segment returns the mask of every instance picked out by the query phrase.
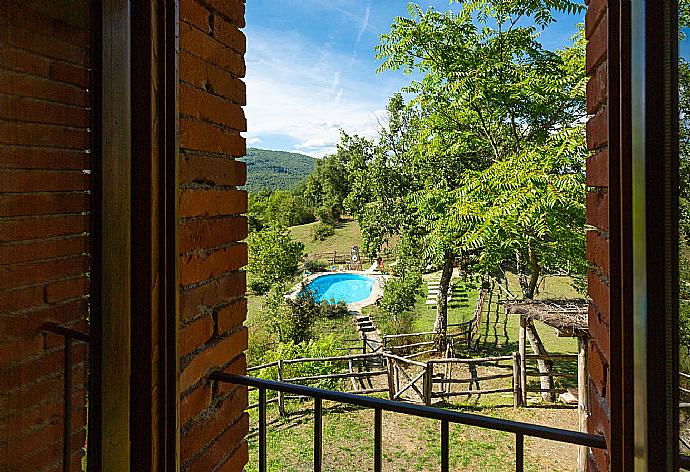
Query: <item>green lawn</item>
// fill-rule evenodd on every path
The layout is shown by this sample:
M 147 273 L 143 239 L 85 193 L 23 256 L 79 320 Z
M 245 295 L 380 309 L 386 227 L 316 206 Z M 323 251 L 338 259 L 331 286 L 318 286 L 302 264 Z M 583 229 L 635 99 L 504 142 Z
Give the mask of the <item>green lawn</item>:
M 336 227 L 334 235 L 322 241 L 314 241 L 312 235 L 313 227 L 319 223 L 314 223 L 291 227 L 289 230 L 293 238 L 303 243 L 305 247 L 305 252 L 310 256 L 316 254 L 336 251 L 349 254 L 353 246 L 357 245 L 361 247 L 362 243 L 362 238 L 359 226 L 357 222 L 351 219 L 345 219 Z

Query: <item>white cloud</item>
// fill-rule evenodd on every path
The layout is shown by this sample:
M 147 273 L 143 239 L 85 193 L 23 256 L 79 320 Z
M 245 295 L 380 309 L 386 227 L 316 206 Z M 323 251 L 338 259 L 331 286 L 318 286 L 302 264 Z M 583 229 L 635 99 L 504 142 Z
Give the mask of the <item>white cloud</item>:
M 327 44 L 317 47 L 307 41 L 297 32 L 282 32 L 254 30 L 248 33 L 247 78 L 248 105 L 246 111 L 248 122 L 247 143 L 260 139 L 266 142 L 269 135 L 286 137 L 289 142 L 296 143 L 293 150 L 318 157 L 334 152 L 339 141 L 339 129 L 369 137 L 375 137 L 388 95 L 403 84 L 396 79 L 395 83 L 381 77 L 376 77 L 371 69 L 354 70 L 347 68 L 351 58 L 346 52 L 335 51 Z M 368 20 L 363 22 L 361 28 L 366 28 Z
M 259 145 L 263 143 L 263 141 L 261 138 L 257 137 L 252 137 L 247 139 L 247 144 L 250 145 Z

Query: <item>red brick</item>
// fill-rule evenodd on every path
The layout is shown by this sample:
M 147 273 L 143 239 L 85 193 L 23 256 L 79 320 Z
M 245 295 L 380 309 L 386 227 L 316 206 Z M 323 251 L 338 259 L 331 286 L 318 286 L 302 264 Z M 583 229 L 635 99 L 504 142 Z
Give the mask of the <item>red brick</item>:
M 247 302 L 246 298 L 242 298 L 229 305 L 220 308 L 217 313 L 217 324 L 218 334 L 221 335 L 225 334 L 234 330 L 245 321 L 247 312 Z
M 588 114 L 595 114 L 600 107 L 606 104 L 607 100 L 608 74 L 607 76 L 608 67 L 606 61 L 598 67 L 590 79 L 588 80 L 586 93 L 587 97 L 586 105 Z
M 6 244 L 0 244 L 0 264 L 14 264 L 39 260 L 66 256 L 83 254 L 89 252 L 89 241 L 87 237 L 79 235 L 63 239 L 57 239 L 45 241 L 35 241 L 24 243 L 19 243 L 10 245 Z
M 45 80 L 12 72 L 0 70 L 0 93 L 11 94 L 53 101 L 61 103 L 75 105 L 85 107 L 89 106 L 89 95 L 87 91 L 68 84 Z
M 90 291 L 90 281 L 86 276 L 55 282 L 50 284 L 45 287 L 45 301 L 48 303 L 53 303 L 68 299 L 87 296 Z
M 243 353 L 233 359 L 230 364 L 223 368 L 223 372 L 238 375 L 246 375 L 247 367 L 246 355 Z M 235 390 L 238 386 L 223 382 L 216 382 L 214 393 L 214 398 L 224 397 Z
M 242 29 L 245 25 L 245 4 L 244 0 L 201 0 L 217 13 L 221 15 L 229 21 L 235 26 Z
M 0 313 L 6 313 L 23 309 L 32 306 L 41 304 L 44 298 L 43 287 L 34 286 L 15 290 L 0 290 Z M 0 326 L 0 334 L 15 334 L 11 331 L 5 331 L 11 326 L 10 322 L 7 318 L 3 317 L 3 322 Z
M 0 383 L 3 387 L 3 391 L 10 392 L 17 390 L 19 386 L 41 381 L 49 377 L 60 377 L 64 375 L 64 351 L 61 349 L 56 351 L 10 368 L 5 371 Z M 73 371 L 84 367 L 84 363 L 87 358 L 87 348 L 82 344 L 75 344 L 73 351 Z M 9 417 L 19 417 L 24 416 L 24 413 L 10 412 Z
M 604 315 L 594 304 L 590 302 L 588 313 L 588 325 L 589 333 L 594 342 L 596 342 L 605 359 L 610 359 L 610 325 L 608 316 Z
M 90 125 L 90 112 L 86 108 L 49 102 L 41 101 L 35 99 L 12 96 L 0 95 L 0 118 L 16 121 L 36 123 L 62 125 L 86 128 Z
M 246 182 L 246 163 L 232 159 L 207 157 L 195 155 L 184 154 L 181 156 L 180 171 L 180 183 L 182 184 L 194 182 L 212 185 L 235 186 L 243 186 Z
M 194 250 L 203 249 L 209 249 L 221 246 L 226 245 L 232 242 L 244 240 L 248 234 L 247 219 L 243 215 L 223 218 L 205 219 L 187 220 L 180 223 L 179 230 L 179 248 L 181 253 L 186 253 Z
M 182 436 L 181 440 L 180 457 L 183 464 L 187 463 L 194 454 L 214 441 L 233 424 L 233 421 L 244 414 L 244 410 L 247 404 L 247 392 L 246 388 L 236 388 L 236 394 L 227 399 L 212 409 L 207 410 L 204 414 L 204 418 L 197 422 Z
M 0 220 L 0 242 L 6 242 L 46 238 L 79 234 L 90 231 L 89 217 L 85 215 L 69 215 L 71 216 L 47 217 L 39 219 L 31 218 L 7 220 Z
M 589 40 L 594 30 L 600 23 L 600 22 L 607 10 L 607 0 L 590 0 L 585 17 L 586 37 Z
M 183 84 L 180 88 L 180 111 L 181 115 L 204 120 L 217 124 L 224 127 L 240 131 L 246 131 L 247 125 L 243 110 L 239 105 L 225 99 L 212 95 L 205 91 Z
M 182 217 L 205 217 L 214 216 L 237 215 L 247 212 L 247 195 L 246 191 L 231 190 L 218 190 L 186 189 L 181 192 L 180 201 L 180 212 Z
M 36 303 L 33 310 L 23 312 L 19 314 L 3 316 L 3 322 L 0 326 L 0 336 L 21 336 L 38 335 L 42 325 L 47 322 L 52 322 L 64 325 L 71 324 L 77 320 L 83 319 L 87 312 L 87 301 L 83 299 L 78 300 L 74 300 L 52 306 L 40 305 L 40 301 Z M 41 297 L 43 297 L 43 287 L 37 287 L 41 292 Z
M 180 335 L 180 355 L 185 356 L 204 344 L 210 340 L 214 333 L 214 320 L 209 316 L 203 316 L 195 320 L 186 324 L 181 328 Z
M 3 45 L 0 45 L 0 63 L 4 69 L 24 73 L 41 77 L 47 77 L 49 68 L 49 60 L 43 57 Z
M 210 381 L 199 386 L 180 399 L 180 411 L 181 423 L 184 427 L 188 422 L 196 417 L 202 411 L 209 407 L 212 396 Z
M 180 20 L 185 21 L 207 33 L 210 33 L 210 23 L 209 21 L 211 14 L 204 6 L 193 0 L 182 0 L 180 3 Z
M 588 192 L 586 197 L 587 211 L 587 224 L 597 227 L 604 232 L 608 232 L 609 226 L 609 198 L 607 192 L 600 191 L 598 192 Z
M 0 194 L 0 216 L 27 216 L 44 214 L 77 213 L 89 210 L 90 201 L 90 197 L 87 193 L 51 194 L 40 193 L 42 194 Z
M 82 150 L 88 149 L 91 143 L 91 134 L 85 129 L 66 128 L 61 126 L 21 123 L 17 122 L 7 123 L 0 122 L 0 142 L 4 144 L 19 145 L 40 146 Z
M 22 147 L 0 145 L 0 152 L 3 157 L 0 167 L 3 168 L 25 169 L 68 170 L 81 170 L 90 168 L 90 154 L 83 151 L 71 150 L 49 149 L 37 149 Z
M 592 341 L 589 344 L 588 350 L 587 367 L 591 384 L 595 386 L 596 390 L 596 395 L 601 398 L 608 398 L 608 385 L 609 365 L 608 361 L 600 351 L 596 342 Z
M 209 93 L 223 97 L 239 105 L 246 105 L 246 86 L 242 80 L 235 78 L 228 72 L 218 67 L 203 61 L 195 56 L 184 51 L 180 51 L 180 80 L 195 87 L 209 91 Z
M 52 62 L 50 72 L 50 77 L 55 80 L 75 85 L 84 88 L 88 88 L 91 80 L 91 72 L 86 68 L 62 62 Z
M 246 51 L 246 37 L 242 31 L 241 31 L 235 26 L 219 17 L 215 17 L 214 24 L 213 37 L 222 43 L 240 54 L 244 54 Z
M 180 49 L 184 50 L 194 55 L 207 62 L 217 66 L 229 72 L 235 77 L 244 77 L 246 72 L 246 68 L 243 56 L 210 36 L 186 23 L 180 23 Z
M 180 391 L 184 392 L 191 387 L 203 377 L 229 362 L 242 352 L 247 349 L 247 331 L 245 327 L 242 328 L 228 337 L 221 339 L 213 345 L 195 355 L 183 370 L 180 376 Z
M 90 265 L 90 260 L 88 256 L 83 255 L 62 259 L 4 267 L 0 271 L 0 288 L 6 289 L 39 283 L 75 275 L 83 274 L 89 271 Z
M 248 463 L 249 456 L 248 449 L 248 444 L 246 440 L 242 440 L 238 448 L 234 451 L 230 457 L 218 470 L 218 472 L 234 472 L 239 470 L 243 470 L 245 465 Z
M 0 188 L 4 192 L 50 192 L 83 191 L 88 190 L 90 185 L 90 176 L 79 171 L 44 171 L 22 170 L 0 170 Z
M 234 272 L 195 288 L 187 290 L 183 290 L 180 295 L 180 312 L 181 322 L 195 317 L 202 312 L 211 309 L 217 305 L 231 300 L 244 295 L 246 288 L 246 274 L 243 272 Z
M 607 276 L 609 275 L 609 241 L 597 231 L 588 231 L 586 235 L 586 241 L 587 259 L 598 267 L 603 274 Z
M 586 126 L 587 130 L 587 145 L 589 150 L 592 151 L 596 150 L 608 144 L 608 109 L 605 107 L 600 109 L 598 113 L 589 119 Z
M 596 395 L 590 395 L 590 414 L 588 418 L 588 430 L 593 434 L 603 435 L 606 441 L 607 445 L 610 444 L 610 415 L 608 406 L 606 404 L 606 400 L 596 397 Z M 608 470 L 609 455 L 607 451 L 598 449 L 592 449 L 595 458 L 599 466 L 603 470 Z
M 610 315 L 609 304 L 610 296 L 608 283 L 601 280 L 599 276 L 591 269 L 588 274 L 588 293 L 592 301 L 599 311 L 608 319 Z
M 193 120 L 186 118 L 180 118 L 180 146 L 185 149 L 217 153 L 224 154 L 235 157 L 243 157 L 246 153 L 246 143 L 245 138 L 240 135 L 238 130 L 223 128 L 205 122 Z M 3 130 L 0 126 L 0 134 Z
M 186 255 L 181 257 L 180 266 L 180 284 L 183 286 L 191 285 L 208 279 L 218 277 L 226 273 L 235 271 L 247 264 L 247 248 L 245 244 L 237 244 L 207 253 Z
M 586 56 L 586 73 L 591 76 L 595 68 L 607 58 L 608 34 L 607 15 L 600 22 L 597 28 L 590 35 L 587 47 Z
M 0 19 L 0 42 L 36 53 L 53 59 L 65 61 L 85 66 L 90 65 L 90 56 L 87 50 L 69 43 L 60 40 L 54 37 L 47 37 L 11 24 L 7 18 Z
M 40 353 L 43 345 L 42 338 L 37 335 L 27 338 L 18 339 L 8 342 L 0 343 L 0 357 L 3 361 L 3 367 L 9 367 L 17 362 Z
M 241 470 L 246 463 L 246 457 L 243 456 L 241 449 L 237 449 L 237 445 L 243 441 L 245 435 L 249 428 L 249 416 L 245 411 L 229 428 L 213 441 L 211 445 L 199 456 L 194 459 L 187 468 L 188 472 L 206 472 L 211 470 L 215 470 L 216 466 L 221 463 L 228 466 L 232 464 L 239 465 L 239 468 L 231 469 L 226 470 Z M 234 456 L 239 453 L 239 457 Z M 236 449 L 232 454 L 229 453 Z
M 587 185 L 593 187 L 608 187 L 609 181 L 609 157 L 608 150 L 604 149 L 591 155 L 587 160 L 586 175 Z
M 91 35 L 89 30 L 90 24 L 89 11 L 75 12 L 70 17 L 71 24 L 65 23 L 63 19 L 51 16 L 51 10 L 42 8 L 39 3 L 35 6 L 24 2 L 6 2 L 0 2 L 0 13 L 16 24 L 21 24 L 21 28 L 38 33 L 44 36 L 53 37 L 79 46 L 90 47 Z

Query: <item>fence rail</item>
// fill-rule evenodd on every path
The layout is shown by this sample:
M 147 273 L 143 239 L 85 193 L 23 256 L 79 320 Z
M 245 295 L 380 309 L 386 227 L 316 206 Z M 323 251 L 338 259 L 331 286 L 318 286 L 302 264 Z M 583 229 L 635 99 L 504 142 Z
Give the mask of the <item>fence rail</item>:
M 256 388 L 259 392 L 259 465 L 259 472 L 267 471 L 267 448 L 266 391 L 270 390 L 314 399 L 314 442 L 313 471 L 318 472 L 322 471 L 323 443 L 322 429 L 323 425 L 323 400 L 358 406 L 374 410 L 374 450 L 373 454 L 374 470 L 378 472 L 382 471 L 382 412 L 387 411 L 440 421 L 441 437 L 441 472 L 449 471 L 449 449 L 449 423 L 466 425 L 515 434 L 515 471 L 524 472 L 524 436 L 533 437 L 597 449 L 606 449 L 605 437 L 573 431 L 466 413 L 451 411 L 437 408 L 375 398 L 348 393 L 325 390 L 305 386 L 248 377 L 221 372 L 216 372 L 210 375 L 210 380 Z

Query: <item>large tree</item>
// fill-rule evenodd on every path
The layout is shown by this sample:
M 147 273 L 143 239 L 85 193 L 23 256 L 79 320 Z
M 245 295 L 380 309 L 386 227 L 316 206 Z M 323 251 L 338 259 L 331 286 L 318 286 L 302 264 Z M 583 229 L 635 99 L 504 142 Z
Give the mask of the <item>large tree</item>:
M 447 292 L 455 260 L 479 253 L 484 269 L 510 260 L 522 276 L 538 277 L 543 269 L 556 269 L 554 251 L 542 251 L 564 237 L 553 224 L 549 231 L 543 230 L 544 220 L 556 218 L 556 211 L 547 203 L 551 181 L 565 181 L 578 193 L 556 201 L 577 204 L 561 211 L 573 213 L 564 232 L 575 229 L 574 243 L 583 248 L 582 229 L 575 230 L 583 215 L 582 164 L 576 159 L 549 167 L 539 183 L 533 178 L 545 159 L 554 159 L 555 134 L 566 135 L 571 148 L 577 149 L 584 139 L 577 123 L 584 118 L 584 41 L 579 35 L 573 46 L 557 51 L 545 50 L 539 42 L 539 33 L 553 21 L 553 10 L 573 12 L 583 8 L 574 2 L 563 0 L 531 1 L 465 1 L 459 12 L 441 12 L 410 5 L 410 18 L 397 18 L 376 51 L 383 62 L 381 70 L 399 69 L 422 76 L 403 91 L 413 96 L 405 112 L 395 106 L 389 107 L 390 123 L 383 130 L 378 149 L 370 161 L 374 164 L 367 175 L 394 175 L 386 180 L 388 200 L 375 196 L 363 212 L 371 214 L 368 219 L 384 222 L 400 212 L 413 218 L 398 217 L 384 232 L 377 226 L 379 242 L 395 227 L 420 234 L 425 242 L 425 255 L 442 269 L 436 329 L 444 336 L 447 324 Z M 512 228 L 502 234 L 513 239 L 501 248 L 490 236 L 499 234 L 494 224 L 507 222 L 512 221 Z M 502 209 L 493 203 L 504 202 L 517 191 L 523 200 Z M 395 129 L 402 121 L 415 125 L 398 134 Z M 390 145 L 388 136 L 401 137 L 404 146 Z M 531 298 L 534 283 L 526 282 L 524 295 Z M 567 253 L 579 261 L 583 251 L 572 250 Z M 414 120 L 398 120 L 396 116 L 406 116 L 412 109 Z M 575 176 L 575 183 L 564 177 L 560 174 Z M 483 218 L 482 213 L 491 209 L 491 216 Z M 512 188 L 504 183 L 515 179 Z

